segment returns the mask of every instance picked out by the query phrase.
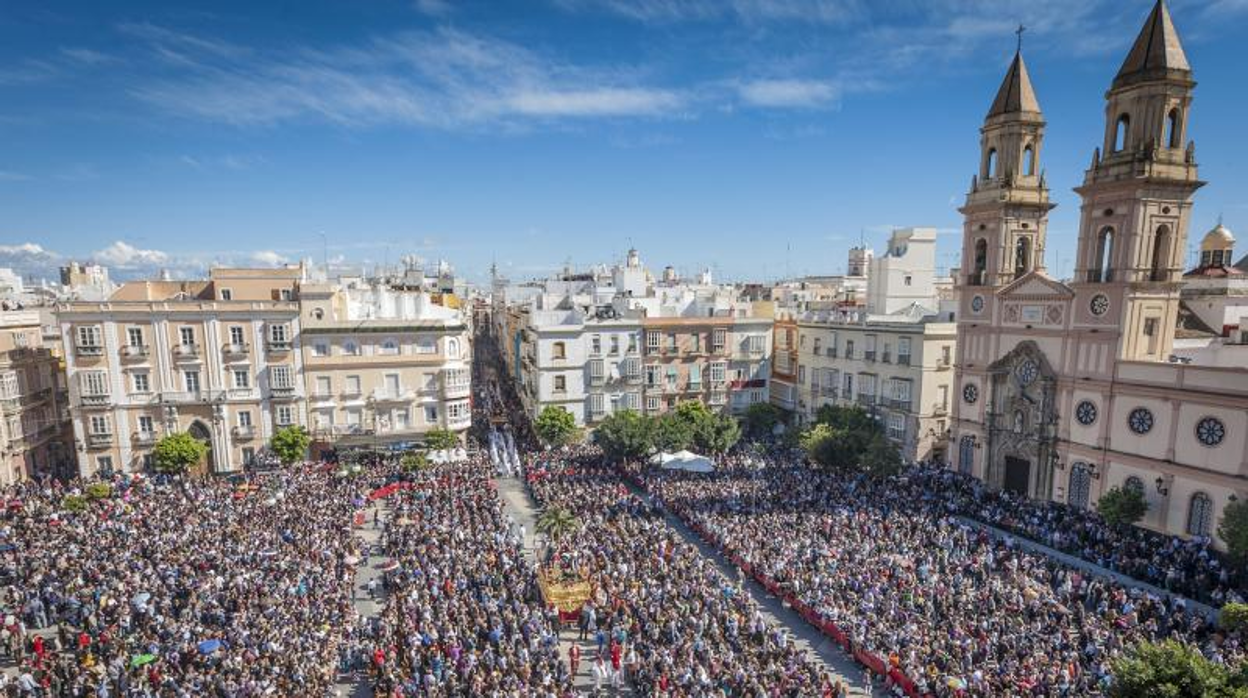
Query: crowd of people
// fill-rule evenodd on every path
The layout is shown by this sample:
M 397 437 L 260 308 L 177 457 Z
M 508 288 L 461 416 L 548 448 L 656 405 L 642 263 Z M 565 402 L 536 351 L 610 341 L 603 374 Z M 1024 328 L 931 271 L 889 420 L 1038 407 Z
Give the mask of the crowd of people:
M 784 630 L 769 623 L 739 583 L 723 576 L 709 559 L 683 540 L 656 508 L 631 492 L 617 473 L 603 463 L 600 451 L 581 447 L 554 458 L 531 462 L 527 470 L 532 493 L 542 507 L 562 506 L 579 518 L 579 528 L 569 537 L 546 549 L 544 562 L 592 579 L 597 591 L 580 618 L 582 632 L 596 639 L 597 657 L 608 680 L 629 682 L 641 695 L 672 697 L 713 696 L 840 696 L 847 689 L 794 643 Z
M 392 494 L 381 547 L 392 568 L 385 573 L 386 604 L 374 635 L 370 669 L 376 696 L 533 696 L 539 698 L 561 698 L 571 695 L 570 668 L 560 660 L 557 614 L 542 603 L 533 568 L 524 560 L 520 530 L 504 509 L 485 462 L 473 461 L 439 466 L 414 475 L 408 488 Z
M 1243 602 L 1248 596 L 1244 577 L 1215 550 L 1207 537 L 1187 540 L 1134 526 L 1111 527 L 1095 512 L 1053 502 L 1034 500 L 1007 491 L 993 492 L 975 478 L 941 467 L 918 467 L 910 472 L 916 484 L 944 499 L 947 511 L 979 520 L 1179 595 L 1216 606 L 1229 602 Z
M 1136 641 L 1174 638 L 1194 644 L 1215 661 L 1231 663 L 1244 659 L 1243 640 L 1236 634 L 1220 634 L 1207 618 L 1186 608 L 1183 600 L 1146 594 L 1063 565 L 1049 557 L 1030 553 L 952 517 L 947 492 L 932 483 L 942 476 L 921 468 L 883 482 L 843 473 L 828 473 L 797 464 L 761 463 L 757 459 L 729 458 L 712 474 L 652 472 L 642 475 L 649 491 L 719 546 L 790 593 L 846 634 L 855 648 L 874 653 L 914 681 L 918 692 L 940 695 L 1081 695 L 1102 693 L 1111 681 L 1111 660 Z
M 66 496 L 81 492 L 75 485 L 20 484 L 5 493 L 7 505 L 0 517 L 0 603 L 4 610 L 3 646 L 17 674 L 0 674 L 3 690 L 24 696 L 205 696 L 326 695 L 334 683 L 337 652 L 355 622 L 350 595 L 353 557 L 359 553 L 350 529 L 363 486 L 311 467 L 269 476 L 262 483 L 239 487 L 225 480 L 114 479 L 111 492 L 96 492 L 79 512 L 65 505 Z

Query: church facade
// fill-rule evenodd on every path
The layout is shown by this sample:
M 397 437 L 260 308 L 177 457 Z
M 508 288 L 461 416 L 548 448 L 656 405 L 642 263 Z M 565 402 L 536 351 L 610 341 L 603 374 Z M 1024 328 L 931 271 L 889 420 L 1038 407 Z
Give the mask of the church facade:
M 981 130 L 981 162 L 962 210 L 965 220 L 959 288 L 958 340 L 951 465 L 984 481 L 988 486 L 1087 509 L 1112 487 L 1138 488 L 1150 506 L 1141 526 L 1180 535 L 1213 536 L 1224 505 L 1248 491 L 1248 369 L 1179 361 L 1172 356 L 1181 309 L 1185 253 L 1194 195 L 1201 186 L 1189 120 L 1195 81 L 1164 0 L 1159 0 L 1106 94 L 1104 133 L 1077 192 L 1082 204 L 1074 278 L 1066 283 L 1050 277 L 1044 265 L 1048 213 L 1053 207 L 1042 168 L 1046 124 L 1021 53 L 1016 54 Z

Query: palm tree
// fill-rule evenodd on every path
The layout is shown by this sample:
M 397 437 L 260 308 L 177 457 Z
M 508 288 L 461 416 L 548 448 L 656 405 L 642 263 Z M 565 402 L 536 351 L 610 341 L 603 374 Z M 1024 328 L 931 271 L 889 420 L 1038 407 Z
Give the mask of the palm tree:
M 580 528 L 580 522 L 568 509 L 558 506 L 553 506 L 545 510 L 539 517 L 536 523 L 536 532 L 544 534 L 556 545 L 566 537 Z

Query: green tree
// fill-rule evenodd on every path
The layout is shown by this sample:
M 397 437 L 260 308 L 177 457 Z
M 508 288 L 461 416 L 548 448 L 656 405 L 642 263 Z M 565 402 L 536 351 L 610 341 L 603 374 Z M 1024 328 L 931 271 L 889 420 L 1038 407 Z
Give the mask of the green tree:
M 1243 698 L 1248 695 L 1248 690 L 1237 682 L 1225 667 L 1210 662 L 1195 648 L 1173 640 L 1167 640 L 1161 643 L 1140 642 L 1126 654 L 1113 662 L 1112 671 L 1114 679 L 1110 689 L 1110 695 L 1119 698 L 1157 697 L 1162 698 Z
M 459 438 L 455 433 L 447 429 L 436 428 L 429 431 L 424 435 L 423 442 L 424 446 L 431 450 L 444 450 L 454 448 L 459 445 Z
M 535 526 L 536 532 L 546 535 L 556 545 L 580 528 L 580 522 L 567 508 L 559 506 L 553 506 L 544 510 L 539 516 Z
M 71 495 L 64 496 L 62 505 L 65 510 L 76 513 L 86 510 L 88 503 L 87 499 L 80 495 Z
M 756 439 L 772 435 L 776 427 L 782 420 L 782 410 L 768 402 L 761 402 L 750 405 L 744 413 L 743 422 L 743 430 L 746 435 Z
M 575 416 L 567 410 L 559 406 L 547 405 L 539 414 L 534 423 L 534 430 L 541 441 L 548 447 L 560 447 L 574 443 L 579 439 L 580 431 L 577 426 Z
M 816 423 L 802 433 L 799 439 L 800 446 L 809 460 L 825 467 L 832 467 L 835 456 L 834 451 L 837 441 L 837 433 L 830 425 L 822 423 Z
M 209 450 L 207 443 L 199 440 L 185 432 L 177 432 L 166 435 L 155 444 L 153 451 L 156 470 L 163 473 L 174 474 L 182 474 L 193 465 L 198 463 L 205 458 Z
M 301 425 L 291 425 L 278 430 L 270 440 L 270 449 L 278 458 L 283 465 L 289 466 L 304 459 L 307 455 L 310 439 L 309 435 Z
M 594 442 L 601 447 L 606 455 L 613 460 L 635 460 L 646 456 L 653 449 L 654 435 L 654 420 L 631 410 L 625 410 L 606 417 L 595 429 L 593 433 Z
M 737 420 L 727 414 L 706 414 L 694 426 L 694 444 L 697 449 L 705 453 L 721 454 L 732 448 L 737 442 L 741 435 L 741 430 Z
M 429 467 L 430 463 L 425 452 L 421 451 L 409 451 L 404 453 L 400 460 L 400 464 L 405 471 L 412 472 L 418 472 L 424 470 Z
M 864 471 L 875 477 L 887 477 L 900 472 L 902 465 L 902 460 L 898 450 L 893 443 L 881 434 L 876 433 L 868 444 L 861 458 L 861 464 Z
M 86 498 L 91 501 L 106 499 L 112 496 L 112 487 L 108 483 L 100 482 L 96 482 L 86 486 L 85 491 Z
M 1248 628 L 1248 604 L 1231 602 L 1223 605 L 1219 610 L 1219 624 L 1221 628 L 1230 631 L 1241 631 Z
M 1107 523 L 1113 526 L 1122 526 L 1134 524 L 1143 518 L 1147 511 L 1148 504 L 1141 492 L 1134 488 L 1115 487 L 1102 494 L 1097 503 L 1097 511 Z
M 652 420 L 653 446 L 661 451 L 672 452 L 688 449 L 693 445 L 694 429 L 691 423 L 674 412 L 663 415 Z
M 1226 542 L 1229 556 L 1238 564 L 1242 566 L 1248 564 L 1248 502 L 1238 499 L 1225 505 L 1222 517 L 1217 528 L 1218 535 Z

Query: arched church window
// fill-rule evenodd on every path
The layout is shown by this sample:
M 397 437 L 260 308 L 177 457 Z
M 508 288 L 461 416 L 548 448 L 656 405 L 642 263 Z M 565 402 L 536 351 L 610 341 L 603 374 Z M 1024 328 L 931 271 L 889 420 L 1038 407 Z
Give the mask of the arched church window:
M 987 243 L 985 239 L 981 238 L 976 241 L 974 252 L 974 263 L 970 285 L 983 285 L 985 280 L 987 249 Z
M 1162 225 L 1156 230 L 1152 252 L 1152 265 L 1150 277 L 1152 281 L 1165 281 L 1168 276 L 1168 261 L 1170 245 L 1170 230 L 1168 226 Z
M 1113 151 L 1117 152 L 1127 149 L 1129 142 L 1130 117 L 1126 114 L 1122 114 L 1116 122 L 1115 130 L 1114 145 Z
M 1112 227 L 1105 227 L 1098 233 L 1095 264 L 1089 275 L 1089 281 L 1096 282 L 1107 282 L 1112 281 L 1112 268 L 1114 233 Z
M 1076 462 L 1071 467 L 1068 485 L 1068 505 L 1078 509 L 1086 509 L 1089 503 L 1090 483 L 1091 479 L 1089 466 L 1083 462 Z
M 1176 107 L 1169 112 L 1166 121 L 1166 130 L 1164 142 L 1171 148 L 1177 148 L 1181 147 L 1180 117 L 1180 110 Z
M 998 158 L 996 148 L 991 148 L 988 152 L 986 159 L 985 170 L 985 178 L 990 179 L 997 176 Z
M 1024 148 L 1023 159 L 1023 163 L 1024 167 L 1023 171 L 1025 175 L 1030 176 L 1035 174 L 1035 156 L 1033 146 L 1029 144 Z
M 1204 492 L 1198 492 L 1192 495 L 1189 505 L 1189 511 L 1186 531 L 1189 535 L 1205 537 L 1209 535 L 1211 528 L 1213 504 L 1210 498 Z
M 1020 276 L 1029 271 L 1031 264 L 1031 242 L 1029 238 L 1025 237 L 1021 237 L 1016 241 L 1015 258 L 1015 275 Z

